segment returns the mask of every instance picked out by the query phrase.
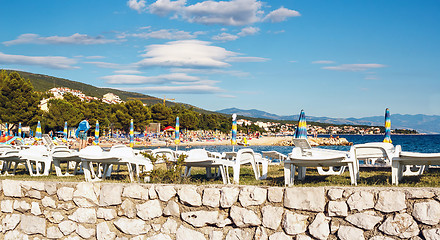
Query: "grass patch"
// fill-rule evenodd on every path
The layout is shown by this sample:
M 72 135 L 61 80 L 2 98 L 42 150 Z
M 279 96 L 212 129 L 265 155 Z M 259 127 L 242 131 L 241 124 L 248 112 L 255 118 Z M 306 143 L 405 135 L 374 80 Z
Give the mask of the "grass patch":
M 269 165 L 268 176 L 266 180 L 255 180 L 251 166 L 242 166 L 240 172 L 240 184 L 245 185 L 270 186 L 284 186 L 284 173 L 282 165 Z M 324 186 L 351 186 L 348 170 L 341 175 L 331 176 L 325 176 L 319 175 L 315 168 L 308 168 L 304 182 L 295 180 L 295 186 L 305 186 L 309 187 Z M 380 169 L 368 169 L 364 168 L 360 170 L 360 177 L 357 186 L 391 187 L 391 169 L 384 168 Z M 404 177 L 399 183 L 399 187 L 440 187 L 440 168 L 430 168 L 424 172 L 422 176 L 412 176 Z M 193 168 L 191 172 L 192 176 L 185 178 L 181 178 L 177 180 L 163 182 L 161 178 L 152 178 L 152 183 L 197 184 L 195 185 L 223 184 L 221 177 L 207 178 L 205 168 Z M 50 176 L 33 177 L 28 174 L 23 166 L 20 165 L 15 176 L 0 176 L 0 179 L 29 180 L 65 182 L 83 182 L 85 177 L 81 174 L 73 176 L 63 177 L 57 177 L 54 171 L 51 171 Z M 116 171 L 116 166 L 110 178 L 107 179 L 103 182 L 129 183 L 128 172 L 125 166 L 121 166 L 119 171 Z M 166 168 L 165 164 L 158 164 L 154 167 L 160 172 L 165 172 Z M 232 182 L 232 169 L 230 169 L 230 178 Z

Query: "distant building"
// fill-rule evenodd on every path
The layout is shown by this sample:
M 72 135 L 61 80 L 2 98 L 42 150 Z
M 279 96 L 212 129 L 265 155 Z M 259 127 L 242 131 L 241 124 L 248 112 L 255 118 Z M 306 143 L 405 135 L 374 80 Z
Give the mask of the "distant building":
M 111 104 L 118 104 L 123 102 L 120 98 L 120 97 L 112 93 L 108 93 L 104 95 L 103 96 L 102 100 L 104 103 Z

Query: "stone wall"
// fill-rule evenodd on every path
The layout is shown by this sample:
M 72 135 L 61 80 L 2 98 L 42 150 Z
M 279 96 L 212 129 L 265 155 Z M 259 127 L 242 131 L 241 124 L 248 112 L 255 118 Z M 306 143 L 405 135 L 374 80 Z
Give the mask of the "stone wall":
M 207 186 L 97 183 L 67 183 L 3 180 L 0 189 L 1 216 L 0 239 L 145 239 L 210 240 L 225 239 L 229 240 L 264 239 L 274 240 L 293 239 L 371 239 L 375 240 L 398 239 L 440 239 L 440 189 L 414 188 L 317 187 L 313 188 L 294 187 L 290 188 L 223 185 Z

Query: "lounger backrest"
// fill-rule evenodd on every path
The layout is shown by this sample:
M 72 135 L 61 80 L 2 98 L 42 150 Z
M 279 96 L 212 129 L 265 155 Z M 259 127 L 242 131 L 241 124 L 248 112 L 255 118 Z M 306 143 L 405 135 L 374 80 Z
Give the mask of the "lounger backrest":
M 130 158 L 135 157 L 135 155 L 133 149 L 129 147 L 127 147 L 123 145 L 120 145 L 115 147 L 115 146 L 110 149 L 109 153 L 113 156 L 115 156 L 121 158 Z
M 209 158 L 208 155 L 207 151 L 203 149 L 192 149 L 186 153 L 187 157 L 185 160 L 187 162 L 191 162 L 204 161 L 208 159 Z
M 160 158 L 164 155 L 168 160 L 175 161 L 175 156 L 174 152 L 170 149 L 165 148 L 161 149 L 163 148 L 159 149 L 154 149 L 152 152 L 152 154 L 156 157 Z M 161 162 L 162 162 L 162 160 L 158 161 Z
M 237 155 L 236 159 L 237 163 L 244 164 L 252 162 L 255 162 L 255 158 L 254 153 L 252 149 L 240 149 L 237 153 Z
M 295 138 L 292 140 L 295 147 L 298 147 L 302 149 L 303 150 L 310 149 L 312 148 L 310 144 L 307 139 L 299 138 Z
M 59 158 L 70 156 L 72 152 L 70 149 L 66 148 L 56 148 L 58 149 L 53 149 L 52 152 L 52 157 Z
M 101 147 L 97 146 L 87 146 L 86 148 L 82 149 L 81 149 L 79 153 L 82 155 L 89 155 L 93 156 L 100 155 L 103 153 L 103 149 Z
M 379 142 L 375 143 L 369 143 L 356 145 L 352 146 L 354 147 L 355 154 L 357 159 L 374 158 L 386 158 L 390 160 L 391 157 L 394 152 L 394 147 L 393 145 L 389 143 L 384 143 Z

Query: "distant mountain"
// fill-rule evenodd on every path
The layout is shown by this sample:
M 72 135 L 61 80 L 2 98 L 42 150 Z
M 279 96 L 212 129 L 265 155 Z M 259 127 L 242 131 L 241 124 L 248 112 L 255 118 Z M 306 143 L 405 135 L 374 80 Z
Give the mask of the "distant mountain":
M 440 133 L 440 116 L 436 115 L 425 115 L 421 114 L 413 115 L 392 114 L 391 117 L 392 128 L 407 129 L 413 129 L 423 133 L 427 133 L 436 134 Z M 377 116 L 358 118 L 336 118 L 322 117 L 306 116 L 308 121 L 324 123 L 335 124 L 380 126 L 384 125 L 384 116 Z M 282 116 L 254 109 L 248 110 L 233 108 L 230 108 L 217 111 L 217 112 L 225 114 L 231 114 L 235 113 L 242 116 L 256 118 L 263 118 L 275 120 L 290 120 L 297 121 L 299 117 L 298 115 Z
M 112 93 L 119 96 L 124 102 L 131 99 L 138 99 L 145 104 L 152 105 L 158 103 L 163 103 L 163 99 L 152 96 L 134 92 L 123 91 L 121 90 L 109 88 L 101 88 L 97 87 L 87 84 L 79 82 L 61 78 L 45 75 L 13 70 L 9 70 L 5 69 L 8 73 L 12 71 L 18 72 L 20 76 L 26 79 L 29 79 L 33 86 L 35 91 L 44 92 L 52 88 L 57 87 L 66 87 L 71 89 L 78 90 L 82 91 L 85 95 L 95 97 L 102 98 L 103 95 L 107 93 Z M 188 107 L 192 107 L 196 111 L 203 113 L 213 113 L 210 111 L 187 104 L 182 104 Z M 179 102 L 174 102 L 166 101 L 166 106 L 171 106 L 176 104 Z

